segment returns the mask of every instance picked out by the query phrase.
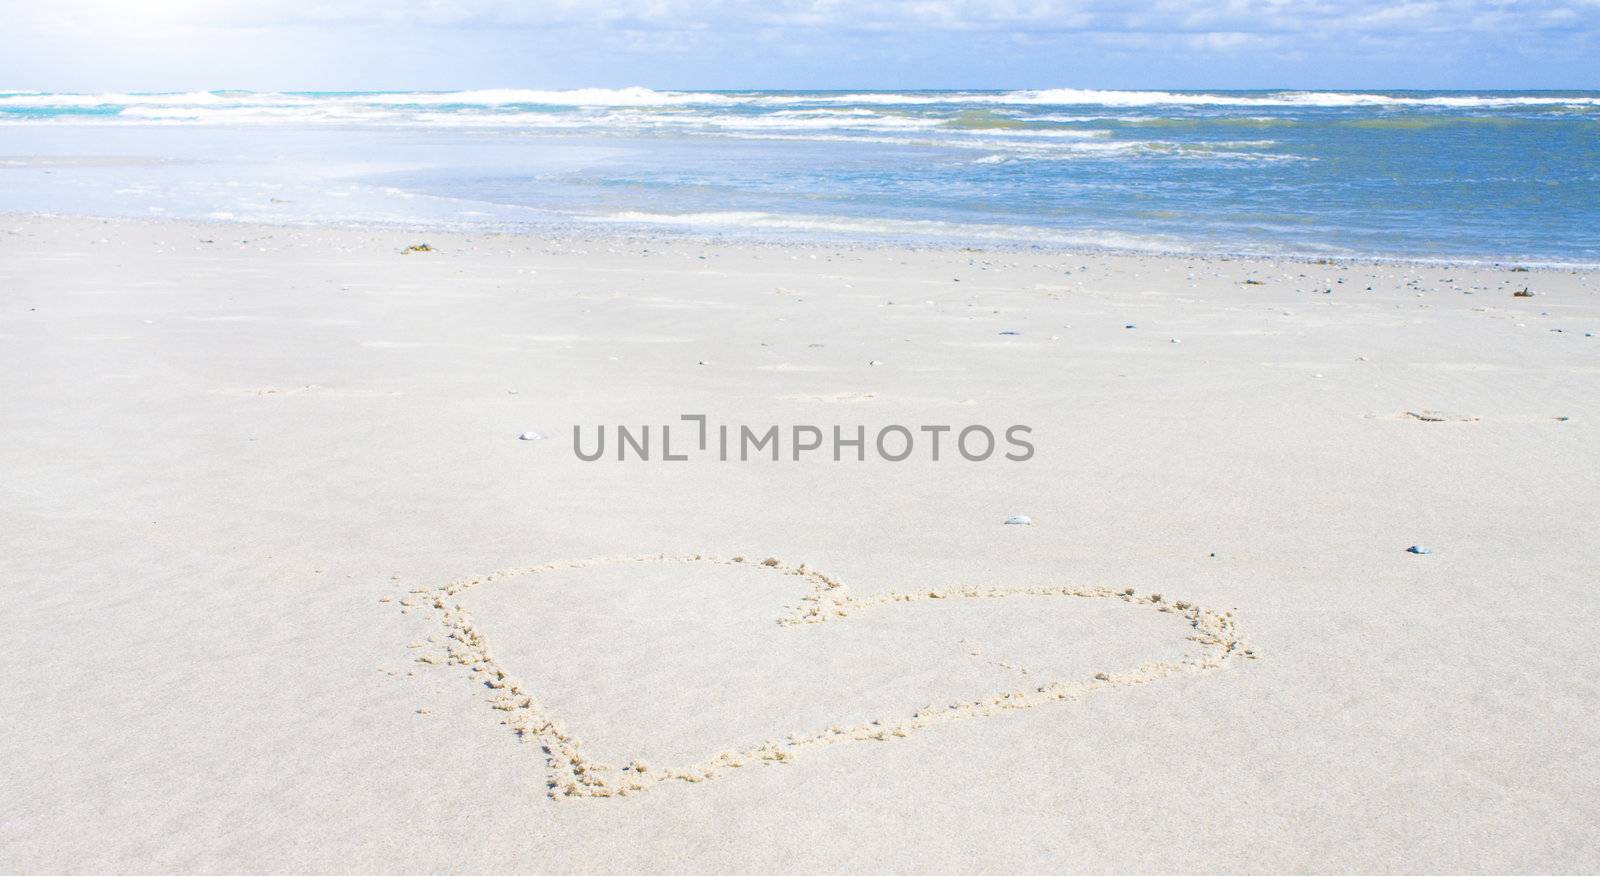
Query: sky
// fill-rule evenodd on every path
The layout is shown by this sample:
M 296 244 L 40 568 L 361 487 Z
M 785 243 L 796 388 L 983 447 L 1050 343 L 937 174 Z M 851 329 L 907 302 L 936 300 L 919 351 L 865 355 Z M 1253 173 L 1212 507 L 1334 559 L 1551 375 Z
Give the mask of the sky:
M 643 86 L 659 89 L 856 88 L 1319 88 L 1600 89 L 1600 0 L 1436 0 L 1429 2 L 1354 0 L 865 0 L 521 0 L 0 0 L 0 90 L 80 91 L 299 90 L 443 90 L 502 87 L 550 88 Z

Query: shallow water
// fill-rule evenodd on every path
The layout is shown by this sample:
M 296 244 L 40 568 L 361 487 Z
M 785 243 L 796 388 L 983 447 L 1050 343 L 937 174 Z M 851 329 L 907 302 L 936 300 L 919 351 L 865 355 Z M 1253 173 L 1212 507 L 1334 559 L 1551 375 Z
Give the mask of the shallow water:
M 1119 92 L 1066 90 L 994 92 L 661 92 L 639 89 L 551 92 L 506 90 L 448 93 L 200 93 L 161 95 L 0 94 L 0 210 L 317 223 L 407 223 L 445 227 L 642 229 L 773 240 L 854 240 L 1212 252 L 1600 263 L 1600 92 Z

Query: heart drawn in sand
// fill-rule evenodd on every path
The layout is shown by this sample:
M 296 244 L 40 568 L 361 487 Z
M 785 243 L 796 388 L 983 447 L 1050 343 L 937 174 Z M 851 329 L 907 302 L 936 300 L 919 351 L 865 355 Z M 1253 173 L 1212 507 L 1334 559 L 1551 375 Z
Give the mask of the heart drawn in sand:
M 699 554 L 661 555 L 551 562 L 463 579 L 435 589 L 419 589 L 401 601 L 403 606 L 430 609 L 444 626 L 446 651 L 443 655 L 424 654 L 420 661 L 465 666 L 495 694 L 491 705 L 507 714 L 504 723 L 526 740 L 538 743 L 547 757 L 549 794 L 564 797 L 611 797 L 643 792 L 666 781 L 703 782 L 740 767 L 760 762 L 789 763 L 806 748 L 861 741 L 887 741 L 941 724 L 1081 699 L 1099 690 L 1147 683 L 1177 675 L 1209 672 L 1227 666 L 1232 658 L 1254 658 L 1256 653 L 1245 644 L 1230 613 L 1203 609 L 1186 602 L 1102 587 L 1039 586 L 1000 588 L 965 587 L 884 593 L 856 598 L 837 579 L 803 564 L 794 566 L 772 557 L 755 564 L 742 557 L 725 558 Z M 781 626 L 839 623 L 862 613 L 931 600 L 991 600 L 1023 597 L 1105 599 L 1170 615 L 1183 623 L 1183 638 L 1200 646 L 1180 659 L 1150 660 L 1119 671 L 1100 671 L 1083 678 L 1029 679 L 1025 686 L 849 724 L 837 724 L 721 752 L 691 764 L 661 768 L 636 761 L 622 766 L 596 761 L 546 704 L 496 660 L 481 629 L 456 597 L 470 589 L 495 582 L 569 570 L 651 564 L 697 564 L 725 567 L 735 566 L 796 579 L 806 588 L 799 604 L 775 620 Z

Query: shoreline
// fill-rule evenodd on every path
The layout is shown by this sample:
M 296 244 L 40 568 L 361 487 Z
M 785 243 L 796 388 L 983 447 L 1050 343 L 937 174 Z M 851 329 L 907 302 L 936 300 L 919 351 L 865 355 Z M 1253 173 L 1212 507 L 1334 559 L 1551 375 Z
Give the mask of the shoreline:
M 819 240 L 783 240 L 697 234 L 689 231 L 653 234 L 580 225 L 543 229 L 533 227 L 489 226 L 479 229 L 401 222 L 270 222 L 224 218 L 140 217 L 8 211 L 0 210 L 0 221 L 66 222 L 169 226 L 256 228 L 303 232 L 328 231 L 377 234 L 434 236 L 440 238 L 507 238 L 569 243 L 647 245 L 680 244 L 716 247 L 804 251 L 810 253 L 829 251 L 990 254 L 1015 256 L 1029 254 L 1049 257 L 1146 258 L 1168 261 L 1247 262 L 1342 267 L 1499 270 L 1527 272 L 1585 274 L 1600 271 L 1600 262 L 1575 262 L 1481 258 L 1425 258 L 1409 256 L 1278 254 L 1053 246 L 983 242 L 977 245 L 948 242 L 917 243 L 909 241 L 861 239 Z

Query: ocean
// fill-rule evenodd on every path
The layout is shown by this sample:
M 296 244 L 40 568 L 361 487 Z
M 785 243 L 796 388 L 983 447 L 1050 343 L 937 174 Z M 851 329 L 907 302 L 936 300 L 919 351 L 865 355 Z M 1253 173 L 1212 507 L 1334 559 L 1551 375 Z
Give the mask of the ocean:
M 464 229 L 646 232 L 771 241 L 846 242 L 1541 263 L 1600 264 L 1600 92 L 1105 91 L 1061 89 L 1011 91 L 681 92 L 630 88 L 547 91 L 512 89 L 455 92 L 83 94 L 0 92 L 0 212 L 238 220 L 288 224 L 395 225 Z

